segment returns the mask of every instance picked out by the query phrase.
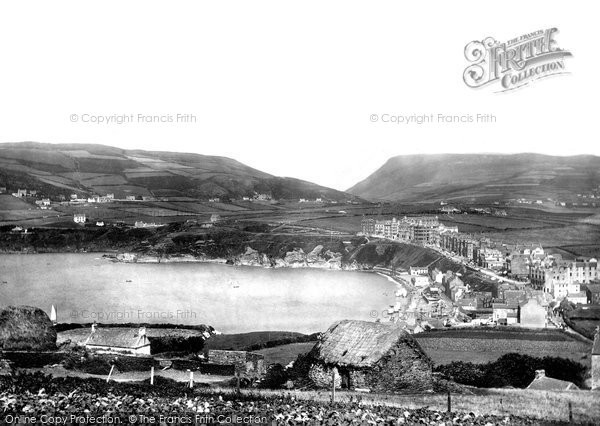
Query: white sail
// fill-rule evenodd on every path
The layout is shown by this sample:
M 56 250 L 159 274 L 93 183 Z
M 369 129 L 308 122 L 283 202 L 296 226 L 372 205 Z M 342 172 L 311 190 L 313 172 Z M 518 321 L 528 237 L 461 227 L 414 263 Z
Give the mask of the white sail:
M 57 315 L 56 310 L 54 305 L 52 305 L 51 310 L 50 316 L 50 320 L 53 322 L 56 322 L 57 318 Z

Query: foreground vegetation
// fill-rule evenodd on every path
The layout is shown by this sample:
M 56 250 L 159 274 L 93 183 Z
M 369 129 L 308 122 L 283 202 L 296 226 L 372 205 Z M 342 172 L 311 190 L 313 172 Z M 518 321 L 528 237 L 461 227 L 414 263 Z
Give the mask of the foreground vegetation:
M 146 382 L 138 384 L 110 383 L 101 380 L 72 378 L 54 379 L 38 374 L 22 374 L 17 377 L 0 377 L 0 408 L 5 416 L 34 416 L 38 418 L 45 413 L 55 416 L 98 416 L 119 417 L 125 423 L 129 423 L 132 415 L 137 419 L 141 416 L 189 416 L 193 419 L 198 419 L 197 415 L 208 420 L 208 424 L 218 424 L 218 416 L 235 416 L 273 421 L 279 424 L 319 424 L 328 425 L 351 424 L 429 424 L 494 425 L 498 424 L 527 425 L 539 424 L 540 418 L 552 421 L 566 421 L 569 417 L 567 403 L 573 402 L 573 420 L 591 424 L 599 418 L 598 409 L 588 396 L 568 393 L 497 391 L 476 395 L 453 395 L 453 411 L 447 414 L 446 395 L 373 395 L 342 392 L 337 395 L 335 403 L 330 404 L 328 393 L 307 392 L 239 391 L 222 389 L 190 388 L 185 384 L 159 379 L 153 386 Z

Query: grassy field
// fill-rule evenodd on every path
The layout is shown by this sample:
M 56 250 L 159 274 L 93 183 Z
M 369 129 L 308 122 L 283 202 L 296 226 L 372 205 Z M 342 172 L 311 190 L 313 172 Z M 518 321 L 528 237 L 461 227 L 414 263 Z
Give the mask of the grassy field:
M 518 353 L 536 357 L 553 356 L 558 356 L 571 359 L 586 366 L 590 366 L 590 358 L 591 344 L 578 337 L 567 334 L 558 330 L 540 330 L 532 331 L 506 328 L 485 330 L 475 329 L 453 329 L 416 334 L 415 338 L 436 365 L 448 364 L 454 361 L 460 361 L 476 363 L 484 363 L 494 361 L 504 354 L 511 353 Z
M 276 331 L 265 331 L 263 332 L 256 332 L 233 334 L 227 334 L 212 336 L 206 343 L 206 348 L 209 349 L 234 350 L 243 350 L 253 345 L 262 344 L 272 341 L 276 341 L 284 339 L 301 337 L 303 334 L 294 332 Z
M 591 339 L 594 337 L 596 328 L 600 325 L 600 306 L 590 306 L 585 309 L 576 309 L 569 311 L 565 314 L 565 319 L 569 326 L 585 336 Z
M 316 342 L 305 342 L 303 343 L 295 343 L 258 350 L 257 353 L 264 355 L 266 364 L 280 364 L 284 366 L 297 359 L 299 354 L 305 354 L 311 351 Z

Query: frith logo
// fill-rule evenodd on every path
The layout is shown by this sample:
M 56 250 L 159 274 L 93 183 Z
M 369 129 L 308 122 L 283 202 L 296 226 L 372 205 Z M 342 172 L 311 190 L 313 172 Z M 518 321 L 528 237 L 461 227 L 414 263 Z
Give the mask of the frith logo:
M 499 91 L 513 90 L 545 77 L 566 73 L 564 59 L 571 56 L 570 52 L 559 48 L 556 44 L 555 36 L 558 31 L 555 27 L 529 33 L 502 43 L 490 37 L 486 38 L 481 41 L 472 41 L 465 46 L 465 57 L 471 64 L 464 70 L 463 77 L 464 81 L 470 88 L 479 88 L 499 81 L 501 87 Z

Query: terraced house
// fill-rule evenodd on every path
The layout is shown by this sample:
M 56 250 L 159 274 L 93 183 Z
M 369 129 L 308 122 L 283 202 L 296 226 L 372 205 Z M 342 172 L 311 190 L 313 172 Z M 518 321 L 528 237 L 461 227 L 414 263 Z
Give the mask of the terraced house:
M 581 284 L 590 284 L 599 279 L 597 264 L 597 259 L 592 258 L 588 260 L 581 259 L 574 261 L 555 260 L 531 267 L 529 276 L 532 284 L 536 285 L 541 288 L 546 292 L 552 294 L 555 299 L 559 299 L 577 294 L 581 295 Z

